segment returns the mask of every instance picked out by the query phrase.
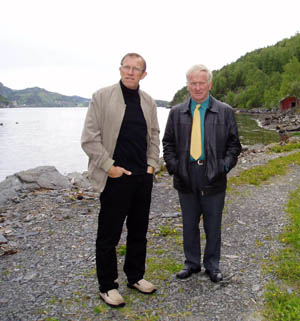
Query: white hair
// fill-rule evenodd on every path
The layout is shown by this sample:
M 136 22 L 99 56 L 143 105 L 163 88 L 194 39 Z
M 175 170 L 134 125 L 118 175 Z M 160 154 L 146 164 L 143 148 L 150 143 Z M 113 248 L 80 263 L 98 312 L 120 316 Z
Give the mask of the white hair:
M 209 83 L 211 82 L 213 78 L 213 74 L 212 73 L 205 65 L 201 64 L 198 64 L 193 66 L 186 72 L 186 76 L 187 82 L 189 77 L 192 73 L 203 71 L 207 73 L 207 79 Z

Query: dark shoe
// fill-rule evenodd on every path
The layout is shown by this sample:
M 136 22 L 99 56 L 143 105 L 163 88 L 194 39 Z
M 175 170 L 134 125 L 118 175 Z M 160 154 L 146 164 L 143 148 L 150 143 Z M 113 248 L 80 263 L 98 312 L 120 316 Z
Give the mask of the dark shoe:
M 217 270 L 205 270 L 205 273 L 209 276 L 211 281 L 216 283 L 221 281 L 223 280 L 223 276 L 220 270 L 216 269 Z
M 200 267 L 196 269 L 195 269 L 191 267 L 184 267 L 181 271 L 176 274 L 176 277 L 180 279 L 185 279 L 189 277 L 194 273 L 197 273 L 201 271 L 201 267 Z

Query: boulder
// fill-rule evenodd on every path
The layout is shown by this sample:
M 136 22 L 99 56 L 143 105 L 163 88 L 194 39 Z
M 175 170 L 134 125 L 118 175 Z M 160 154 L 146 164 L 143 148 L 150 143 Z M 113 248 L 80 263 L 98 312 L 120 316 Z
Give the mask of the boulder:
M 41 166 L 39 167 L 19 172 L 13 175 L 8 176 L 4 181 L 0 183 L 0 204 L 4 204 L 8 201 L 18 197 L 18 192 L 23 191 L 31 191 L 41 189 L 65 189 L 71 187 L 71 183 L 69 179 L 58 172 L 54 166 Z
M 59 173 L 57 169 L 53 166 L 41 166 L 36 168 L 16 173 L 15 176 L 21 181 L 24 186 L 24 189 L 33 190 L 42 188 L 49 189 L 63 189 L 67 188 L 71 186 L 71 184 L 68 178 Z
M 82 174 L 77 172 L 74 172 L 67 174 L 67 176 L 70 180 L 72 185 L 82 189 L 88 189 L 92 188 L 92 186 L 89 180 L 87 174 L 88 176 L 87 172 L 85 172 Z

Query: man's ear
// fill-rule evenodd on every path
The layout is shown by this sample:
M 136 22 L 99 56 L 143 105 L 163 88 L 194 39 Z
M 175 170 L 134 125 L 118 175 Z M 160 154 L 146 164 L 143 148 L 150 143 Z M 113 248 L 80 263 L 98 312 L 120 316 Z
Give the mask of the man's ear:
M 141 77 L 141 80 L 145 78 L 147 76 L 147 72 L 146 71 L 144 72 L 143 73 Z

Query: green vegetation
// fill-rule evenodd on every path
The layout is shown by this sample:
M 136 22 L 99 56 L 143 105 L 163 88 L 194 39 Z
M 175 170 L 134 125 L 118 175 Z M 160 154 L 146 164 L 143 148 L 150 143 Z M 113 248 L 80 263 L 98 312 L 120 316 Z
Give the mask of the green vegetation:
M 118 255 L 125 256 L 126 252 L 126 245 L 119 244 L 116 250 Z
M 167 107 L 169 103 L 167 102 L 169 101 L 161 100 L 155 100 L 156 103 L 158 107 Z
M 173 106 L 180 103 L 184 101 L 184 100 L 188 95 L 187 88 L 185 85 L 184 87 L 177 91 L 173 98 L 173 99 L 170 103 L 171 106 Z
M 280 138 L 278 132 L 269 130 L 259 127 L 257 122 L 249 115 L 243 114 L 236 114 L 236 117 L 238 128 L 240 140 L 243 145 L 249 145 L 260 144 L 267 145 L 274 142 L 279 142 Z
M 152 256 L 147 258 L 147 263 L 146 278 L 150 279 L 161 280 L 166 280 L 181 269 L 183 268 L 183 264 L 177 262 L 177 260 L 167 255 L 166 250 L 163 257 L 162 255 L 159 256 Z
M 266 287 L 265 298 L 265 304 L 263 314 L 265 320 L 272 321 L 281 321 L 285 320 L 294 321 L 298 321 L 300 313 L 300 212 L 300 185 L 297 190 L 291 194 L 286 210 L 290 219 L 290 223 L 285 228 L 279 237 L 284 246 L 281 250 L 268 261 L 264 267 L 267 273 L 276 276 L 277 280 L 269 282 Z M 229 179 L 229 185 L 231 190 L 239 185 L 248 184 L 259 185 L 266 182 L 272 177 L 278 175 L 284 175 L 288 169 L 288 166 L 294 164 L 300 165 L 300 151 L 287 156 L 278 158 L 270 161 L 266 164 L 261 166 L 257 166 L 251 169 L 244 171 L 237 177 L 233 177 Z M 299 143 L 294 143 L 281 146 L 279 145 L 272 148 L 277 152 L 282 152 L 300 148 Z M 261 246 L 261 241 L 257 240 L 255 245 Z
M 276 145 L 271 148 L 271 152 L 272 151 L 276 153 L 279 153 L 289 151 L 296 149 L 300 149 L 300 142 L 293 142 L 295 143 L 290 143 L 282 145 Z
M 0 93 L 3 97 L 11 102 L 17 106 L 43 107 L 76 107 L 87 106 L 89 102 L 89 99 L 84 98 L 77 96 L 67 96 L 52 92 L 47 91 L 44 89 L 36 87 L 32 88 L 28 88 L 23 90 L 13 90 L 7 87 L 0 83 Z
M 267 164 L 251 168 L 242 172 L 237 176 L 231 177 L 228 179 L 229 187 L 234 189 L 234 186 L 237 186 L 245 184 L 259 185 L 268 180 L 272 177 L 279 175 L 284 175 L 288 169 L 289 164 L 296 164 L 300 165 L 300 152 L 297 152 L 285 157 L 280 157 L 273 160 L 270 160 Z
M 7 106 L 9 104 L 9 100 L 3 96 L 1 94 L 0 97 L 0 108 L 1 106 L 2 105 Z
M 271 262 L 267 264 L 266 268 L 268 272 L 276 276 L 278 281 L 271 282 L 267 285 L 265 294 L 266 302 L 264 312 L 264 317 L 269 321 L 275 321 L 286 320 L 295 321 L 299 320 L 300 310 L 300 263 L 299 259 L 300 255 L 300 187 L 292 194 L 287 207 L 287 212 L 291 221 L 288 226 L 286 226 L 280 237 L 281 242 L 284 244 L 284 248 L 277 254 L 273 256 Z
M 176 235 L 178 233 L 176 229 L 177 228 L 172 227 L 169 223 L 168 225 L 161 225 L 159 228 L 159 235 L 165 236 L 172 235 Z
M 250 109 L 255 107 L 274 108 L 278 108 L 280 100 L 288 95 L 294 95 L 300 98 L 300 34 L 298 33 L 293 37 L 283 40 L 272 46 L 262 48 L 246 54 L 235 62 L 225 66 L 221 69 L 213 72 L 214 76 L 212 91 L 212 95 L 234 107 Z M 171 103 L 171 106 L 183 101 L 187 95 L 187 89 L 183 86 L 175 95 Z

